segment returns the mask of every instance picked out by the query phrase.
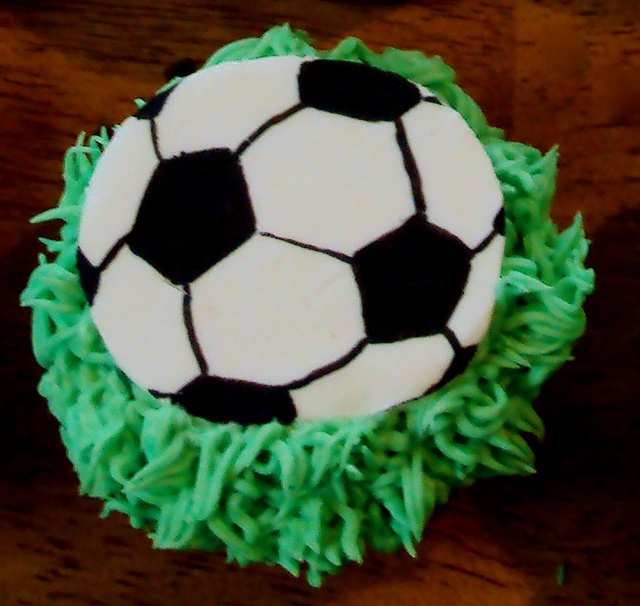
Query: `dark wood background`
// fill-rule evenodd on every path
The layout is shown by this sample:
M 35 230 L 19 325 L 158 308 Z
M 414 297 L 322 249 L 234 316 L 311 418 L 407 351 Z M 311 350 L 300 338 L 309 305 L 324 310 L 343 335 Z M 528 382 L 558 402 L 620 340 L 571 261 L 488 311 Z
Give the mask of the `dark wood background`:
M 567 604 L 624 606 L 640 604 L 640 320 L 640 4 L 635 0 L 432 0 L 359 2 L 355 0 L 130 0 L 32 0 L 0 4 L 0 379 L 0 605 L 272 605 L 528 605 Z M 478 100 L 492 123 L 505 129 L 508 137 L 545 149 L 560 144 L 561 162 L 555 217 L 563 227 L 580 210 L 593 243 L 589 263 L 598 273 L 598 291 L 588 302 L 589 327 L 571 362 L 548 383 L 537 405 L 547 424 L 546 442 L 537 447 L 539 474 L 528 478 L 500 478 L 458 491 L 429 524 L 415 560 L 404 554 L 369 554 L 363 566 L 348 566 L 317 591 L 282 570 L 255 564 L 243 570 L 225 563 L 223 555 L 153 551 L 146 537 L 119 515 L 99 520 L 100 502 L 76 496 L 77 482 L 60 444 L 57 426 L 35 388 L 40 373 L 29 350 L 29 313 L 18 308 L 18 297 L 40 249 L 36 240 L 51 228 L 29 226 L 28 217 L 55 204 L 61 189 L 61 157 L 80 131 L 118 123 L 134 110 L 132 98 L 148 96 L 164 82 L 164 69 L 187 57 L 202 61 L 223 43 L 256 34 L 286 21 L 309 32 L 324 49 L 348 35 L 357 35 L 377 50 L 389 45 L 439 54 L 458 71 L 460 84 Z M 564 584 L 558 584 L 557 570 L 565 569 Z

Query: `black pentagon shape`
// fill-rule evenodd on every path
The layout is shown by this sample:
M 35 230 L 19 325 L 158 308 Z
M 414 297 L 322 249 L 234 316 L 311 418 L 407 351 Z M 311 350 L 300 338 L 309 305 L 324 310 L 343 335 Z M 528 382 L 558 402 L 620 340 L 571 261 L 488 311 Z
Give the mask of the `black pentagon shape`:
M 462 294 L 469 274 L 472 251 L 460 240 L 445 230 L 429 223 L 422 214 L 416 214 L 397 229 L 385 235 L 356 252 L 353 264 L 355 274 L 361 293 L 363 308 L 363 316 L 368 337 L 375 343 L 393 342 L 404 339 L 435 334 L 442 331 Z
M 164 106 L 167 99 L 171 92 L 174 90 L 175 86 L 160 92 L 150 100 L 134 114 L 135 118 L 150 120 L 156 118 Z
M 81 286 L 90 305 L 93 303 L 95 296 L 97 292 L 100 278 L 100 269 L 92 264 L 83 253 L 80 248 L 78 248 L 76 257 L 77 269 Z
M 324 111 L 371 122 L 384 121 L 394 121 L 421 101 L 421 95 L 417 86 L 397 74 L 354 62 L 321 59 L 303 63 L 299 75 L 299 93 L 302 104 Z
M 172 397 L 173 401 L 185 409 L 189 414 L 219 423 L 234 422 L 244 425 L 264 424 L 276 420 L 283 424 L 290 424 L 296 418 L 296 410 L 288 390 L 284 388 L 259 385 L 253 383 L 202 375 L 194 380 Z
M 142 200 L 136 220 L 127 240 L 130 249 L 145 260 L 174 284 L 188 284 L 229 254 L 251 236 L 255 229 L 255 219 L 242 169 L 235 155 L 229 149 L 213 149 L 186 154 L 161 161 L 153 174 Z

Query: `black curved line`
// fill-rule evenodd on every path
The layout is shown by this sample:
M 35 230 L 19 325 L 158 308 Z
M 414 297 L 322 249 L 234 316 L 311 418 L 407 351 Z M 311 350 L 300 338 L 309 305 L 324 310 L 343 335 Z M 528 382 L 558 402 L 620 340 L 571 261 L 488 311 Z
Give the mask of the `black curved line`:
M 424 97 L 423 96 L 423 101 L 439 105 L 443 105 L 443 104 L 437 96 L 433 95 L 428 95 Z
M 162 392 L 157 390 L 149 389 L 148 392 L 153 396 L 157 398 L 169 398 L 173 399 L 174 398 L 176 394 L 172 393 Z
M 272 117 L 259 127 L 243 141 L 240 144 L 235 152 L 237 156 L 242 155 L 250 145 L 254 143 L 266 130 L 293 115 L 305 107 L 302 103 L 298 103 L 290 108 Z
M 159 145 L 157 130 L 157 126 L 155 118 L 151 118 L 149 122 L 150 122 L 150 130 L 153 148 L 156 156 L 159 161 L 163 161 L 163 158 L 160 152 Z
M 493 226 L 497 233 L 501 235 L 506 235 L 506 226 L 505 209 L 503 205 L 496 215 L 494 219 Z
M 151 118 L 149 122 L 150 122 L 150 128 L 152 143 L 154 150 L 156 156 L 159 161 L 163 161 L 164 158 L 162 156 L 159 149 L 159 144 L 157 132 L 157 127 L 155 118 Z
M 504 206 L 500 209 L 494 218 L 492 230 L 485 239 L 480 242 L 472 251 L 474 256 L 486 248 L 497 235 L 504 235 L 504 214 L 505 216 Z
M 396 129 L 396 140 L 401 152 L 406 173 L 409 178 L 415 207 L 417 212 L 421 212 L 426 214 L 426 204 L 422 189 L 422 180 L 416 162 L 409 145 L 405 129 L 400 117 L 394 122 Z
M 291 239 L 283 237 L 267 232 L 260 231 L 259 234 L 260 235 L 277 240 L 288 243 L 301 248 L 321 253 L 339 260 L 348 264 L 353 263 L 353 258 L 345 254 L 327 249 L 304 243 Z
M 315 370 L 304 377 L 287 384 L 269 385 L 252 381 L 240 381 L 243 383 L 257 387 L 292 390 L 304 387 L 316 380 L 336 370 L 345 366 L 362 352 L 363 349 L 370 343 L 366 336 L 360 341 L 346 354 L 342 357 L 322 367 Z M 163 392 L 156 390 L 149 390 L 150 393 L 156 397 L 174 398 L 177 394 Z M 193 329 L 192 324 L 190 330 L 187 316 L 191 313 L 185 311 L 185 324 L 191 340 L 191 336 Z M 201 376 L 208 375 L 208 368 L 201 368 Z M 230 379 L 216 375 L 212 375 L 217 379 L 235 381 L 235 379 Z M 185 299 L 192 297 L 185 289 Z M 196 341 L 195 348 L 199 350 L 199 346 Z M 194 348 L 194 353 L 198 356 Z
M 197 337 L 193 321 L 193 316 L 191 308 L 191 302 L 192 298 L 189 284 L 185 284 L 183 287 L 183 317 L 185 328 L 186 328 L 190 345 L 202 374 L 208 374 L 208 365 L 205 358 L 200 344 Z
M 111 263 L 125 244 L 128 234 L 119 239 L 109 251 L 101 263 L 96 268 L 99 273 L 102 273 Z
M 479 245 L 472 249 L 472 252 L 474 256 L 484 250 L 493 240 L 498 234 L 498 233 L 494 228 L 485 239 L 481 241 Z
M 291 390 L 300 388 L 306 386 L 312 382 L 330 373 L 343 367 L 355 358 L 366 346 L 370 342 L 366 336 L 358 343 L 346 354 L 342 357 L 314 371 L 305 377 L 285 385 L 279 386 Z
M 462 347 L 457 337 L 453 331 L 446 325 L 442 332 L 443 336 L 445 337 L 454 351 L 454 358 L 462 351 Z

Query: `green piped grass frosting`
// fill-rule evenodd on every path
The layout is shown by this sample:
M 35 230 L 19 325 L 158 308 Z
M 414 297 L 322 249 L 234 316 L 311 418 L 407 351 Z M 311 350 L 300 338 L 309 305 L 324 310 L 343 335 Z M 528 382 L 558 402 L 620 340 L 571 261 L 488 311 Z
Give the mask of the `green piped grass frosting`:
M 431 89 L 464 116 L 484 145 L 502 185 L 505 201 L 507 243 L 492 326 L 466 371 L 442 389 L 411 403 L 373 417 L 335 421 L 311 421 L 284 426 L 274 422 L 261 426 L 217 425 L 191 416 L 131 383 L 113 362 L 93 324 L 76 268 L 76 243 L 84 192 L 96 163 L 109 142 L 108 130 L 87 138 L 82 134 L 66 154 L 64 165 L 65 190 L 57 207 L 40 215 L 35 221 L 62 220 L 60 240 L 42 240 L 46 246 L 22 296 L 22 304 L 32 308 L 35 358 L 46 369 L 38 388 L 61 425 L 61 436 L 80 480 L 80 492 L 105 500 L 104 515 L 116 510 L 128 515 L 134 527 L 147 530 L 156 548 L 226 550 L 229 560 L 244 565 L 254 562 L 280 565 L 296 576 L 303 568 L 311 585 L 318 586 L 326 573 L 332 573 L 348 561 L 362 562 L 366 547 L 388 552 L 402 546 L 412 555 L 435 505 L 445 503 L 453 487 L 496 475 L 533 473 L 534 456 L 522 434 L 543 435 L 543 424 L 531 405 L 546 378 L 571 356 L 572 345 L 585 329 L 584 298 L 593 290 L 594 274 L 583 266 L 588 247 L 579 215 L 568 229 L 560 234 L 549 216 L 556 174 L 556 150 L 544 155 L 526 145 L 504 141 L 502 131 L 489 126 L 477 105 L 454 82 L 454 72 L 438 58 L 390 48 L 377 55 L 355 38 L 347 38 L 330 51 L 317 52 L 304 34 L 284 26 L 271 29 L 264 36 L 234 42 L 215 53 L 206 64 L 279 55 L 315 56 L 360 62 L 397 73 Z

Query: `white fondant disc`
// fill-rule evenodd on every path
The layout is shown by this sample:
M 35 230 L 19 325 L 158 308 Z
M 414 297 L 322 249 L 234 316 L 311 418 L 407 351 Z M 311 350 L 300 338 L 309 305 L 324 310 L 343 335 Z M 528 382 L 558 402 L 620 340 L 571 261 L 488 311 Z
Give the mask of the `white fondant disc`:
M 160 392 L 175 393 L 200 374 L 270 386 L 307 385 L 291 390 L 300 419 L 371 414 L 421 395 L 441 380 L 453 358 L 453 348 L 442 334 L 363 346 L 384 334 L 419 335 L 450 327 L 464 348 L 478 344 L 490 323 L 505 240 L 498 235 L 472 258 L 467 284 L 450 318 L 422 323 L 408 312 L 402 333 L 385 331 L 386 315 L 412 308 L 402 297 L 442 296 L 447 289 L 428 291 L 437 258 L 420 263 L 412 253 L 423 195 L 427 220 L 458 238 L 473 252 L 494 231 L 494 221 L 503 204 L 500 186 L 484 148 L 462 117 L 450 107 L 410 97 L 405 115 L 368 113 L 377 102 L 344 86 L 342 67 L 324 63 L 305 67 L 301 80 L 306 107 L 302 106 L 297 80 L 301 65 L 314 59 L 276 57 L 218 64 L 185 78 L 139 117 L 126 120 L 102 156 L 87 189 L 79 237 L 80 250 L 98 272 L 82 263 L 89 299 L 96 277 L 99 284 L 92 308 L 96 324 L 118 365 L 139 385 Z M 156 186 L 145 200 L 145 214 L 133 235 L 161 247 L 130 246 L 154 263 L 175 264 L 185 281 L 199 275 L 190 285 L 190 305 L 185 307 L 183 289 L 172 285 L 127 247 L 126 243 L 151 178 Z M 210 255 L 208 233 L 194 228 L 204 215 L 218 218 L 210 240 L 235 229 L 241 235 L 218 255 Z M 459 267 L 450 266 L 463 282 L 469 251 L 457 243 Z M 166 163 L 159 172 L 154 143 L 163 159 L 196 153 L 187 161 Z M 197 244 L 186 255 L 182 239 L 198 230 Z M 106 268 L 99 267 L 111 249 L 125 243 Z M 181 167 L 174 190 L 162 181 Z M 185 271 L 197 266 L 199 256 L 206 261 L 201 273 Z M 362 297 L 372 335 L 366 335 Z M 440 237 L 423 222 L 425 237 Z M 450 293 L 447 312 L 455 303 L 458 292 Z M 407 224 L 381 243 L 376 240 Z M 234 170 L 221 170 L 223 157 Z M 199 202 L 190 206 L 188 194 Z

